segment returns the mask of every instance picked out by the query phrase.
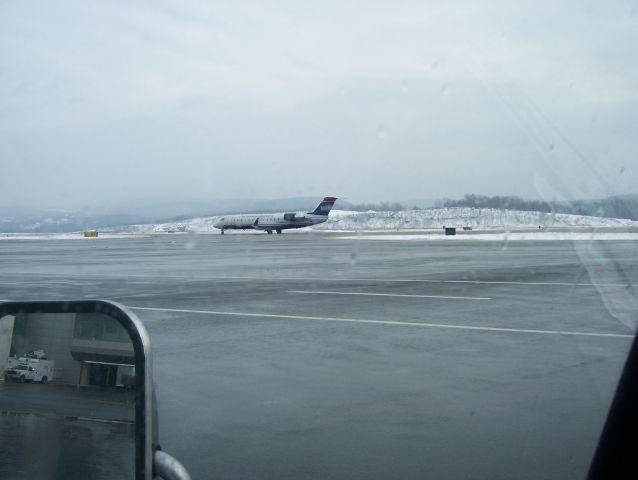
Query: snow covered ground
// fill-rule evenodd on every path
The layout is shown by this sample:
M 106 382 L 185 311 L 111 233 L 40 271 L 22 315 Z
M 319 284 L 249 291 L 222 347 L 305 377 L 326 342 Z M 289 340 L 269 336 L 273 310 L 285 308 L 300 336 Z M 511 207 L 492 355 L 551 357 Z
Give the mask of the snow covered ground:
M 620 227 L 638 227 L 638 222 L 629 220 L 565 214 L 552 214 L 539 212 L 503 210 L 499 209 L 473 208 L 464 208 L 460 207 L 422 210 L 409 210 L 394 212 L 348 212 L 338 211 L 331 213 L 328 221 L 313 228 L 319 230 L 381 230 L 426 229 L 448 227 L 468 227 L 485 229 L 492 228 L 554 227 L 593 227 L 597 228 Z
M 3 240 L 75 240 L 98 241 L 104 239 L 126 238 L 137 237 L 146 237 L 146 234 L 124 233 L 100 233 L 98 237 L 85 238 L 81 232 L 75 232 L 73 233 L 54 233 L 56 234 L 44 233 L 31 234 L 25 233 L 19 233 L 15 234 L 11 233 L 0 233 L 0 241 Z
M 453 208 L 441 208 L 438 209 L 394 211 L 372 211 L 364 212 L 333 210 L 325 223 L 310 227 L 304 230 L 337 231 L 371 231 L 440 229 L 444 226 L 461 228 L 466 227 L 485 229 L 504 229 L 550 227 L 582 227 L 599 228 L 638 227 L 637 221 L 565 214 L 553 214 L 538 212 L 503 210 L 497 209 Z M 218 217 L 200 217 L 177 222 L 138 225 L 110 228 L 104 231 L 122 231 L 134 233 L 178 232 L 185 231 L 198 233 L 217 232 L 213 225 Z
M 464 240 L 510 241 L 525 240 L 629 240 L 638 241 L 638 221 L 575 215 L 489 209 L 459 208 L 442 208 L 438 209 L 394 211 L 370 211 L 366 212 L 333 210 L 325 223 L 316 226 L 288 232 L 309 233 L 313 231 L 336 232 L 351 232 L 357 235 L 337 237 L 343 239 L 355 239 L 423 241 L 447 239 L 451 241 Z M 120 238 L 152 234 L 186 232 L 203 234 L 220 232 L 212 226 L 219 216 L 194 218 L 183 221 L 153 224 L 128 225 L 119 227 L 99 228 L 98 240 L 108 238 Z M 84 239 L 81 232 L 64 234 L 0 234 L 0 239 L 31 240 L 51 239 L 70 240 Z M 458 228 L 458 235 L 446 237 L 441 230 L 445 226 Z M 461 227 L 472 227 L 472 232 L 463 231 Z M 260 234 L 264 233 L 251 230 L 246 233 Z
M 430 241 L 434 240 L 457 241 L 493 241 L 505 243 L 519 241 L 580 241 L 621 240 L 638 241 L 638 232 L 578 232 L 570 231 L 566 232 L 544 231 L 518 232 L 514 232 L 459 234 L 455 236 L 446 236 L 441 233 L 411 234 L 361 234 L 335 237 L 341 240 L 374 240 L 397 241 Z

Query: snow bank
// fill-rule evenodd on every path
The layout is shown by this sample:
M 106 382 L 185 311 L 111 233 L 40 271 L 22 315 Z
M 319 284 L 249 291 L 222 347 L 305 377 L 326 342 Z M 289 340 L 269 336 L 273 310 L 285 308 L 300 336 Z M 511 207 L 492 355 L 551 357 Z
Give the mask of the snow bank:
M 409 210 L 394 212 L 335 212 L 330 214 L 329 221 L 311 228 L 318 230 L 381 230 L 426 229 L 448 227 L 496 228 L 519 227 L 593 227 L 597 228 L 620 227 L 638 227 L 638 222 L 629 220 L 565 214 L 552 214 L 540 212 L 517 211 L 481 208 L 468 208 L 458 207 L 454 208 L 428 209 L 424 210 Z
M 629 220 L 562 214 L 551 214 L 540 212 L 531 212 L 481 208 L 481 209 L 459 207 L 421 210 L 389 211 L 371 211 L 365 212 L 333 210 L 326 222 L 309 228 L 310 230 L 327 231 L 404 230 L 440 229 L 444 226 L 460 228 L 464 226 L 483 229 L 496 228 L 535 228 L 539 226 L 548 227 L 588 227 L 599 228 L 622 227 L 638 227 L 638 222 Z M 182 221 L 156 224 L 133 225 L 103 229 L 99 231 L 143 233 L 178 232 L 186 231 L 199 233 L 218 232 L 213 226 L 219 216 L 187 219 Z

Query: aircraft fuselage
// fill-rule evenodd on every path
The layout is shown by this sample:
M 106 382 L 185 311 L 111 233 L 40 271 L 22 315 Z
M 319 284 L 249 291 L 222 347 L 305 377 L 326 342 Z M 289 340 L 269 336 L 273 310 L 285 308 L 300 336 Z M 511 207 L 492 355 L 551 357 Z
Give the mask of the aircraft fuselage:
M 302 212 L 251 214 L 226 215 L 221 217 L 214 223 L 214 227 L 220 229 L 222 233 L 226 230 L 245 230 L 252 229 L 266 231 L 271 234 L 273 230 L 280 234 L 282 230 L 301 228 L 323 223 L 328 219 L 328 215 L 336 199 L 335 197 L 325 197 L 316 209 L 312 212 Z

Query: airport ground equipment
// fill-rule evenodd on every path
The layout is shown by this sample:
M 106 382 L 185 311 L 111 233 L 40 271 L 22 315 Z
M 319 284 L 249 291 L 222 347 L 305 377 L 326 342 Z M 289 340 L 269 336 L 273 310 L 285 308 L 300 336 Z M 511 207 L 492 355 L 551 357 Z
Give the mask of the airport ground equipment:
M 4 377 L 6 381 L 32 382 L 47 383 L 54 379 L 54 373 L 55 363 L 53 360 L 25 357 L 18 358 L 12 357 L 8 359 Z

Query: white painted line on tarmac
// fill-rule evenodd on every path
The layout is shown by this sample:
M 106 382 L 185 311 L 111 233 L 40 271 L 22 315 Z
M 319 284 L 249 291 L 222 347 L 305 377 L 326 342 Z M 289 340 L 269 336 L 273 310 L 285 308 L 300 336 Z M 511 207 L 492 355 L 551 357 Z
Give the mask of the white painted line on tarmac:
M 22 286 L 26 285 L 33 286 L 65 285 L 76 286 L 85 286 L 87 282 L 73 281 L 75 282 L 70 281 L 52 280 L 53 281 L 39 280 L 25 280 L 27 281 L 0 282 L 0 286 L 16 286 L 20 285 Z
M 220 276 L 198 275 L 172 275 L 164 272 L 159 275 L 167 279 L 179 279 L 189 281 L 202 281 L 211 280 L 216 281 L 233 280 L 282 281 L 334 282 L 373 282 L 396 283 L 442 283 L 512 285 L 533 286 L 598 287 L 617 287 L 630 288 L 634 286 L 629 283 L 589 283 L 567 282 L 544 282 L 510 281 L 468 280 L 416 279 L 360 278 L 333 278 L 297 277 L 257 276 Z M 94 278 L 99 280 L 110 279 L 129 279 L 133 278 L 140 279 L 154 279 L 158 277 L 156 273 L 145 275 L 136 274 L 118 275 L 79 273 L 45 273 L 30 272 L 18 274 L 22 276 L 29 276 L 38 275 L 44 277 L 54 277 L 58 276 L 70 278 Z M 12 281 L 12 286 L 27 282 Z M 18 275 L 15 273 L 0 274 L 0 277 L 8 275 Z
M 336 295 L 374 296 L 391 297 L 425 298 L 438 299 L 448 299 L 471 300 L 491 300 L 491 298 L 487 297 L 450 296 L 434 295 L 404 294 L 371 293 L 365 292 L 348 292 L 326 291 L 314 291 L 292 290 L 287 293 L 302 294 Z
M 431 279 L 415 279 L 361 278 L 324 278 L 302 277 L 274 277 L 242 276 L 229 276 L 227 277 L 209 277 L 221 280 L 225 279 L 264 280 L 270 281 L 277 280 L 293 281 L 336 282 L 373 282 L 396 283 L 449 283 L 472 284 L 488 284 L 521 285 L 528 286 L 532 285 L 541 286 L 563 286 L 572 287 L 576 286 L 599 287 L 627 287 L 632 285 L 627 284 L 611 283 L 607 284 L 589 283 L 563 282 L 538 282 L 516 281 L 499 281 L 477 280 L 453 280 Z
M 139 307 L 127 305 L 128 309 L 135 310 L 201 314 L 227 316 L 289 319 L 298 320 L 352 323 L 398 326 L 432 328 L 464 330 L 475 331 L 553 335 L 611 338 L 633 338 L 633 334 L 623 334 L 588 332 L 546 330 L 493 327 L 424 323 L 382 320 L 356 319 L 347 318 L 325 317 L 292 315 L 278 314 L 254 313 L 202 310 L 183 309 L 148 307 Z
M 104 419 L 88 417 L 66 416 L 67 419 L 70 419 L 82 421 L 86 421 L 102 423 L 113 424 L 129 424 L 134 425 L 136 421 L 122 420 L 116 420 Z
M 491 281 L 469 280 L 431 280 L 426 279 L 422 280 L 416 280 L 417 282 L 432 283 L 450 283 L 473 284 L 520 285 L 531 286 L 535 285 L 540 286 L 566 286 L 570 287 L 577 286 L 600 287 L 621 287 L 625 288 L 632 285 L 624 284 L 605 284 L 583 283 L 561 282 L 536 282 L 514 281 Z M 397 280 L 401 282 L 410 280 Z

